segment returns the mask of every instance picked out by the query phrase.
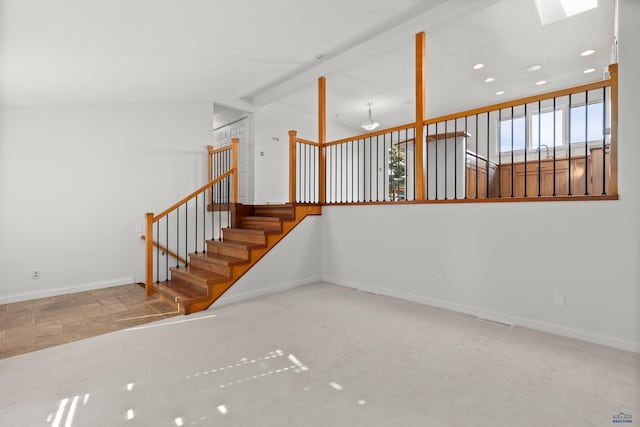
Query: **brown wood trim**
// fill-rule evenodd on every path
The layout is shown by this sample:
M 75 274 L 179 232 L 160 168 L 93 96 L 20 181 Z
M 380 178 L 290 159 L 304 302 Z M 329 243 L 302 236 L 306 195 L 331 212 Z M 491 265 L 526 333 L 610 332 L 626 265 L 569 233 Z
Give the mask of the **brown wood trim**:
M 611 80 L 603 80 L 592 83 L 578 86 L 523 98 L 469 110 L 461 112 L 424 120 L 423 124 L 428 125 L 464 117 L 476 115 L 498 110 L 536 102 L 557 97 L 567 96 L 571 94 L 609 87 L 611 84 Z
M 223 179 L 233 174 L 234 170 L 230 170 L 217 177 L 198 189 L 182 199 L 170 207 L 154 217 L 152 221 L 154 223 L 161 219 L 183 204 L 189 201 L 206 190 L 213 185 L 219 182 Z
M 402 125 L 390 128 L 372 132 L 367 133 L 355 136 L 341 139 L 326 143 L 324 146 L 330 146 L 352 141 L 355 141 L 372 137 L 401 130 L 409 129 L 415 127 L 415 123 L 410 123 L 408 124 Z
M 145 261 L 146 265 L 145 276 L 145 287 L 146 295 L 148 296 L 152 295 L 153 291 L 153 247 L 151 241 L 147 241 L 145 247 Z M 148 236 L 153 236 L 154 213 L 145 213 L 146 227 L 146 232 Z
M 458 137 L 471 137 L 471 134 L 467 132 L 463 131 L 460 131 L 456 132 L 452 132 L 433 134 L 428 135 L 427 140 L 429 142 L 446 139 Z
M 213 178 L 213 160 L 212 155 L 211 153 L 214 149 L 213 145 L 209 145 L 207 146 L 208 152 L 207 158 L 208 168 L 208 181 L 211 181 Z M 213 201 L 213 192 L 211 191 L 210 190 L 208 200 L 209 198 L 208 204 L 212 205 Z
M 164 246 L 154 241 L 150 242 L 152 243 L 153 247 L 157 247 L 160 251 L 167 253 L 170 256 L 176 259 L 186 265 L 187 261 L 183 258 L 179 256 Z M 141 234 L 140 238 L 141 240 L 146 241 L 146 236 Z
M 426 109 L 425 92 L 426 83 L 425 76 L 426 69 L 425 62 L 425 32 L 416 33 L 415 40 L 415 102 L 416 106 L 415 113 L 416 118 L 415 123 L 424 123 Z M 422 142 L 415 145 L 415 193 L 416 199 L 421 200 L 425 199 L 425 166 L 423 161 L 424 155 L 424 126 L 415 126 L 415 140 Z
M 316 146 L 320 146 L 320 144 L 316 142 L 299 138 L 297 138 L 296 141 L 297 142 L 302 144 Z
M 318 172 L 319 179 L 318 192 L 318 199 L 320 203 L 324 203 L 326 200 L 326 124 L 326 81 L 325 77 L 320 77 L 318 80 L 318 133 L 319 159 Z
M 611 145 L 609 157 L 610 165 L 609 192 L 616 195 L 618 194 L 618 98 L 619 94 L 618 77 L 618 64 L 611 64 L 609 67 L 609 71 L 611 83 L 610 95 L 611 109 L 611 133 L 610 138 Z
M 546 202 L 605 201 L 620 200 L 618 195 L 580 195 L 576 196 L 536 197 L 538 196 L 525 197 L 513 197 L 491 198 L 448 199 L 444 200 L 423 200 L 401 201 L 352 202 L 338 203 L 326 203 L 322 206 L 348 206 L 381 205 L 404 205 L 427 204 L 454 204 L 477 203 L 498 203 L 521 202 Z
M 296 203 L 296 167 L 297 169 L 296 160 L 297 162 L 296 155 L 297 148 L 296 145 L 296 136 L 297 132 L 294 130 L 289 130 L 289 196 L 289 203 Z
M 227 146 L 216 149 L 213 149 L 213 146 L 207 146 L 210 147 L 208 151 L 210 155 L 212 155 L 233 149 L 232 145 L 227 145 Z M 236 138 L 235 138 L 233 139 L 238 139 Z
M 238 194 L 239 162 L 239 138 L 232 138 L 232 161 L 233 179 L 232 198 L 231 203 L 238 203 Z

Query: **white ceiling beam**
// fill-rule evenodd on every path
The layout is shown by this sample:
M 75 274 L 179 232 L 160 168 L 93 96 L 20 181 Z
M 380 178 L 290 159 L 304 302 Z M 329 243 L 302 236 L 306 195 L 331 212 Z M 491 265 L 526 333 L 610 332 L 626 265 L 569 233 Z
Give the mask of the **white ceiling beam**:
M 450 0 L 412 18 L 405 22 L 380 32 L 377 36 L 356 45 L 282 82 L 278 83 L 252 94 L 253 105 L 259 107 L 269 104 L 298 90 L 316 82 L 317 78 L 345 68 L 351 65 L 366 61 L 371 57 L 372 53 L 377 54 L 394 49 L 403 42 L 412 41 L 415 34 L 422 31 L 428 32 L 432 28 L 458 17 L 467 15 L 476 11 L 487 7 L 502 0 Z

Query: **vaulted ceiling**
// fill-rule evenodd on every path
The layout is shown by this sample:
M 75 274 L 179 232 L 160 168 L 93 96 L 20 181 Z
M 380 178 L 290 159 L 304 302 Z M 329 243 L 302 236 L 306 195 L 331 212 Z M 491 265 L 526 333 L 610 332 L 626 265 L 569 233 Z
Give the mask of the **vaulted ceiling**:
M 247 1 L 231 0 L 0 0 L 0 100 L 4 106 L 14 106 L 193 100 L 237 100 L 256 105 L 277 101 L 313 113 L 316 106 L 316 77 L 326 75 L 328 91 L 328 114 L 335 120 L 355 129 L 366 115 L 366 102 L 373 101 L 374 116 L 384 127 L 413 121 L 414 33 L 427 32 L 427 112 L 430 116 L 598 79 L 609 60 L 613 33 L 613 0 L 601 0 L 598 8 L 546 26 L 540 24 L 533 0 L 327 0 L 321 2 L 297 0 Z M 593 56 L 582 57 L 578 54 L 589 47 L 597 51 Z M 526 66 L 540 63 L 540 71 L 525 72 Z M 479 61 L 486 65 L 481 71 L 471 69 Z M 549 83 L 540 87 L 533 84 L 541 79 Z M 584 74 L 586 68 L 596 68 L 596 73 Z M 494 83 L 484 83 L 485 77 L 495 77 Z M 494 94 L 498 89 L 506 93 L 499 98 Z

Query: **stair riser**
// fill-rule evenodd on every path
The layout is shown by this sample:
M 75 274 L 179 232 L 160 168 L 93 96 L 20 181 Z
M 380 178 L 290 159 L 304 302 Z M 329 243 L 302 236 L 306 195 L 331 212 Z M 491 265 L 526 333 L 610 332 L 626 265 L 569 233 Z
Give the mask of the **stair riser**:
M 212 263 L 192 258 L 190 261 L 190 265 L 194 267 L 220 274 L 225 276 L 229 276 L 230 272 L 230 267 L 214 263 Z
M 207 242 L 207 251 L 211 253 L 233 257 L 238 258 L 245 260 L 249 260 L 250 256 L 250 251 L 247 249 L 233 247 L 221 245 L 217 245 L 213 243 Z
M 295 214 L 292 208 L 288 207 L 255 207 L 253 214 L 255 216 L 278 217 L 284 219 L 295 219 Z
M 223 229 L 223 240 L 230 240 L 234 241 L 241 242 L 251 243 L 264 245 L 266 242 L 266 236 L 263 234 L 249 233 L 245 233 L 240 230 L 232 229 Z
M 171 280 L 187 285 L 195 289 L 200 288 L 199 293 L 207 295 L 208 289 L 208 285 L 207 280 L 182 272 L 179 270 L 171 269 Z
M 267 231 L 281 233 L 281 224 L 277 223 L 269 222 L 247 221 L 243 221 L 242 228 L 249 229 L 263 230 Z

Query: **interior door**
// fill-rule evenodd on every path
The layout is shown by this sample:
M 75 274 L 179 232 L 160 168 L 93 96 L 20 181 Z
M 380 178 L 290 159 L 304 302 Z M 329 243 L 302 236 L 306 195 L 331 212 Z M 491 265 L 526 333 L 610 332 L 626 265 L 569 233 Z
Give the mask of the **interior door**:
M 214 148 L 221 148 L 230 145 L 232 138 L 239 138 L 238 193 L 239 203 L 249 203 L 249 194 L 251 182 L 249 171 L 250 166 L 249 162 L 250 156 L 251 144 L 250 119 L 246 117 L 235 121 L 227 125 L 222 126 L 214 130 Z

